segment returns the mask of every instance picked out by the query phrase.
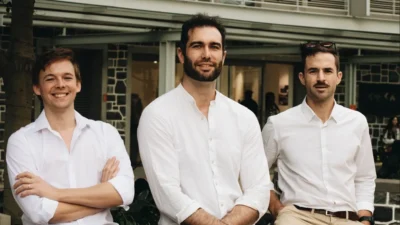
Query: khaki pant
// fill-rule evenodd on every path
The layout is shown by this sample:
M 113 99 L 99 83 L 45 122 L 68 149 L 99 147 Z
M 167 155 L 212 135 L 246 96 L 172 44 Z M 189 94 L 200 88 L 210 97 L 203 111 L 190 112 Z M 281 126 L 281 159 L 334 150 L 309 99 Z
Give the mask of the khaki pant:
M 362 225 L 361 222 L 344 219 L 339 218 L 310 212 L 302 210 L 299 210 L 292 205 L 284 207 L 279 213 L 275 221 L 275 225 Z

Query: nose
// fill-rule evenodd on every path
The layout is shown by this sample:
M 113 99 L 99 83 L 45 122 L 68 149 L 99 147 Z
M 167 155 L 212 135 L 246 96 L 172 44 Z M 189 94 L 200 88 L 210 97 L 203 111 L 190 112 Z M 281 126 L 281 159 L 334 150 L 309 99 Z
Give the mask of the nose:
M 318 80 L 321 81 L 325 81 L 325 74 L 323 70 L 319 70 L 317 77 Z
M 56 86 L 57 84 L 57 87 L 61 88 L 65 87 L 65 83 L 63 79 L 62 78 L 58 78 L 57 81 Z
M 203 53 L 202 57 L 208 59 L 210 58 L 210 51 L 208 46 L 205 46 L 203 49 Z

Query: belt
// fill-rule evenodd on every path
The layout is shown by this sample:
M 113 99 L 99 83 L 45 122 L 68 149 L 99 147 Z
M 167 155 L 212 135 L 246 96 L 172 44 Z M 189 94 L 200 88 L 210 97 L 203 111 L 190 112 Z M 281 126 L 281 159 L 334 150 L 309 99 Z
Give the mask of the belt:
M 344 211 L 332 212 L 322 209 L 314 209 L 310 208 L 302 207 L 295 205 L 294 205 L 297 209 L 310 212 L 314 211 L 314 213 L 322 214 L 324 215 L 336 217 L 344 219 L 348 219 L 354 221 L 358 221 L 359 217 L 358 216 L 355 212 L 351 211 Z

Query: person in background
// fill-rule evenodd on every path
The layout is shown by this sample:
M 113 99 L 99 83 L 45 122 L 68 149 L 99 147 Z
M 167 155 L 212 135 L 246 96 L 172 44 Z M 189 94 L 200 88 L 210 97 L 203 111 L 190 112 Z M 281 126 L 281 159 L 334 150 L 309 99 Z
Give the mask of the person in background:
M 265 95 L 265 114 L 264 123 L 262 124 L 266 124 L 270 116 L 276 115 L 280 113 L 280 110 L 278 106 L 275 102 L 275 94 L 272 92 L 267 92 Z
M 239 103 L 241 104 L 247 108 L 251 111 L 258 117 L 258 105 L 256 101 L 252 99 L 252 97 L 253 91 L 249 90 L 246 90 L 245 93 L 245 99 Z

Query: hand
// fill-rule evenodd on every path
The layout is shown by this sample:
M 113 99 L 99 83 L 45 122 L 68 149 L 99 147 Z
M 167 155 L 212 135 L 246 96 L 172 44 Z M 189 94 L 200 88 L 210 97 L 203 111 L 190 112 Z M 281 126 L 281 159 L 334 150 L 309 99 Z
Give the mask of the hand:
M 32 195 L 35 195 L 41 197 L 45 197 L 53 200 L 58 201 L 58 189 L 50 185 L 46 182 L 40 177 L 33 174 L 29 172 L 24 172 L 17 175 L 16 180 L 17 181 L 12 188 L 16 191 L 16 195 L 20 195 L 21 198 Z
M 279 213 L 284 207 L 284 205 L 283 205 L 279 202 L 280 203 L 273 205 L 275 206 L 270 207 L 270 211 L 274 218 L 276 219 Z
M 119 166 L 119 161 L 115 159 L 117 158 L 115 156 L 109 159 L 108 159 L 103 169 L 102 174 L 101 183 L 102 183 L 106 182 L 115 177 L 118 173 L 120 169 Z

